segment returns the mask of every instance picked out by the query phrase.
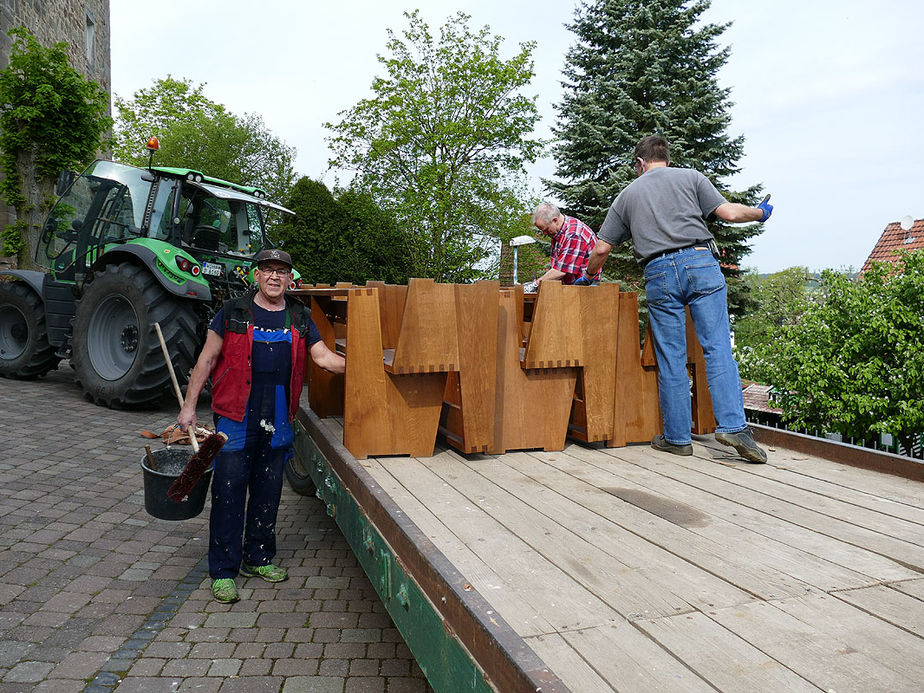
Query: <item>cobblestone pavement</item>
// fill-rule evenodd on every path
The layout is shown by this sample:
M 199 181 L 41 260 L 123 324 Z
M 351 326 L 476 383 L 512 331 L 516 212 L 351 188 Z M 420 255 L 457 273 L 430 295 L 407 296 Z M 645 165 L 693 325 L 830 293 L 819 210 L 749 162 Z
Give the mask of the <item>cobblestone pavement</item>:
M 211 601 L 206 559 L 208 506 L 196 519 L 174 522 L 158 520 L 145 513 L 140 462 L 145 441 L 139 434 L 142 429 L 160 432 L 174 420 L 169 402 L 155 412 L 122 412 L 99 407 L 85 401 L 69 367 L 63 365 L 43 379 L 30 382 L 0 379 L 0 691 L 153 693 L 183 691 L 206 693 L 425 693 L 430 688 L 342 536 L 317 499 L 300 497 L 285 488 L 277 526 L 278 562 L 289 570 L 290 580 L 274 586 L 256 579 L 237 578 L 242 600 L 232 606 Z

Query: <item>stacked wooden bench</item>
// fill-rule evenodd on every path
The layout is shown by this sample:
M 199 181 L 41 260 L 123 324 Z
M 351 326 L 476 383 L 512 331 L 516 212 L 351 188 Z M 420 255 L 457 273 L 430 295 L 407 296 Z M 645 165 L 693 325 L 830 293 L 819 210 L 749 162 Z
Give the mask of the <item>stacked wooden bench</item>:
M 371 282 L 363 287 L 343 285 L 302 289 L 293 293 L 311 306 L 313 318 L 327 346 L 347 355 L 346 375 L 335 376 L 311 365 L 308 374 L 310 407 L 320 416 L 343 416 L 344 444 L 356 458 L 392 455 L 431 456 L 439 433 L 460 452 L 495 454 L 518 449 L 561 450 L 568 437 L 615 446 L 648 441 L 662 429 L 657 400 L 657 374 L 650 334 L 642 351 L 639 338 L 637 294 L 621 292 L 615 283 L 583 288 L 543 282 L 538 294 L 524 295 L 522 287 L 500 287 L 498 283 L 440 284 L 428 279 L 412 279 L 407 287 Z M 714 431 L 701 349 L 688 321 L 688 353 L 693 379 L 694 433 Z

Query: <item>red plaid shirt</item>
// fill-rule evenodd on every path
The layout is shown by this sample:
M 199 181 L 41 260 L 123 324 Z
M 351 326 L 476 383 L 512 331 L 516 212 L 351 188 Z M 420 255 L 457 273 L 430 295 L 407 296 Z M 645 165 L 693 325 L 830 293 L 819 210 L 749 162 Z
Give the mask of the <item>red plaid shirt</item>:
M 587 225 L 575 218 L 563 215 L 564 222 L 561 228 L 552 239 L 551 267 L 566 274 L 561 280 L 563 284 L 573 284 L 575 280 L 581 277 L 589 261 L 589 256 L 597 241 L 596 235 Z M 594 279 L 599 280 L 602 273 L 598 272 Z

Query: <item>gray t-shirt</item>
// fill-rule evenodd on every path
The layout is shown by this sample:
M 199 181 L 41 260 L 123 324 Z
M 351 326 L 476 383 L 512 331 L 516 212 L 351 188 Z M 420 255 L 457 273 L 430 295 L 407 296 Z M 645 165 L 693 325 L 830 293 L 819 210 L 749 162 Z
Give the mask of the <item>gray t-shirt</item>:
M 726 200 L 705 176 L 693 169 L 658 167 L 647 171 L 624 189 L 613 202 L 598 233 L 598 238 L 612 245 L 620 244 L 631 235 L 633 242 L 635 258 L 640 265 L 646 264 L 649 259 L 665 252 L 690 246 L 713 238 L 704 221 Z

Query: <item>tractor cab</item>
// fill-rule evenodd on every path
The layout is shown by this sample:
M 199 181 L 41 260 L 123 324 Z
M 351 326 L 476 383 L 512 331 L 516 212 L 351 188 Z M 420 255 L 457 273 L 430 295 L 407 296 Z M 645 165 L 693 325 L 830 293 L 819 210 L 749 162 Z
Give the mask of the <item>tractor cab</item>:
M 124 244 L 154 247 L 148 240 L 178 248 L 177 257 L 189 256 L 188 260 L 219 296 L 235 295 L 243 291 L 252 256 L 267 244 L 265 233 L 265 211 L 272 209 L 292 214 L 289 210 L 266 200 L 260 190 L 231 184 L 190 169 L 159 167 L 142 169 L 107 161 L 96 161 L 74 180 L 52 210 L 44 226 L 36 252 L 36 263 L 50 270 L 58 281 L 81 283 L 89 270 L 107 253 Z
M 142 170 L 106 161 L 96 161 L 74 180 L 52 209 L 43 227 L 35 255 L 36 264 L 52 271 L 59 281 L 79 281 L 84 278 L 87 268 L 106 244 L 121 242 L 141 236 L 146 204 L 152 189 L 153 177 Z

